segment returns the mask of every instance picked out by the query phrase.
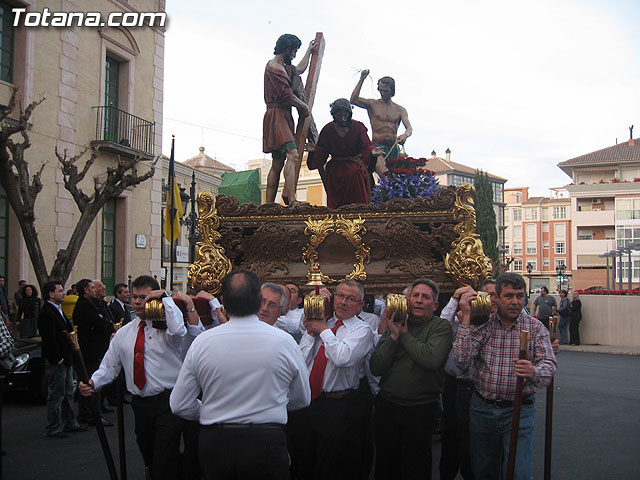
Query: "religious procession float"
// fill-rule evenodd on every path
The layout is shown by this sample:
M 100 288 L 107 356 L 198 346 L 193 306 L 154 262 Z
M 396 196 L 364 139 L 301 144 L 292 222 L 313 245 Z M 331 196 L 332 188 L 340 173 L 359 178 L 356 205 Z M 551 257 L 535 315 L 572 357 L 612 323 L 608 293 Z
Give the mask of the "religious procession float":
M 246 269 L 255 272 L 263 282 L 307 284 L 314 273 L 328 287 L 346 279 L 358 280 L 370 294 L 399 293 L 416 278 L 427 277 L 435 281 L 446 294 L 463 285 L 477 286 L 479 282 L 491 275 L 492 265 L 476 232 L 476 217 L 473 205 L 474 189 L 470 184 L 440 187 L 426 159 L 386 154 L 384 165 L 386 169 L 371 192 L 370 202 L 343 205 L 333 209 L 297 202 L 288 207 L 277 203 L 241 204 L 233 197 L 200 193 L 198 199 L 200 241 L 196 248 L 196 258 L 189 270 L 189 285 L 216 294 L 220 292 L 222 278 L 234 269 Z M 313 49 L 306 84 L 298 95 L 305 100 L 311 112 L 324 48 L 323 35 L 319 32 L 309 48 Z M 304 152 L 309 130 L 316 130 L 309 115 L 299 119 L 295 140 L 299 152 Z M 265 91 L 270 88 L 265 78 Z M 287 183 L 285 166 L 285 189 Z

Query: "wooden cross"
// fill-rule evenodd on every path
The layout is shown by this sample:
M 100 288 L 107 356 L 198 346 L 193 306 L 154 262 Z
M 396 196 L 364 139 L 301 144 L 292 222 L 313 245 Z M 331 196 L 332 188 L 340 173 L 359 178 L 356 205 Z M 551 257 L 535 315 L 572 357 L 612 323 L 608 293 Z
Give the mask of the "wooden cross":
M 325 43 L 322 32 L 317 32 L 315 39 L 315 50 L 311 57 L 307 80 L 305 86 L 305 91 L 308 102 L 309 112 L 311 112 L 314 103 L 321 66 L 324 53 Z M 297 185 L 308 133 L 310 121 L 310 115 L 305 117 L 302 121 L 298 123 L 295 136 L 295 141 L 300 158 L 299 162 L 296 169 L 294 191 L 297 191 Z

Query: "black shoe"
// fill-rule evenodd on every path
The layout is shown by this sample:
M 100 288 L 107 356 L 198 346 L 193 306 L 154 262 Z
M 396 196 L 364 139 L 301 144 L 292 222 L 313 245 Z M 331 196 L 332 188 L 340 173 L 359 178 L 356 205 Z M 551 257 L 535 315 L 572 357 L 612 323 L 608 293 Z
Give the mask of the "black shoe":
M 78 425 L 80 426 L 73 428 L 65 428 L 64 427 L 63 432 L 68 433 L 75 433 L 88 431 L 88 429 L 89 428 Z
M 56 432 L 58 433 L 50 434 L 46 434 L 47 437 L 52 438 L 66 438 L 70 436 L 69 434 L 62 432 Z

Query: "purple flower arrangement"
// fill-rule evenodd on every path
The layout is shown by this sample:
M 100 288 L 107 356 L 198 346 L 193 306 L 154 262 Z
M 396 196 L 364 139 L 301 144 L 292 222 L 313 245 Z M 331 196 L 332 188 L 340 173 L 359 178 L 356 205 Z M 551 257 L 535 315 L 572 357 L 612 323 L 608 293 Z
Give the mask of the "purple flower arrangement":
M 394 158 L 388 161 L 388 170 L 385 174 L 381 176 L 380 181 L 372 190 L 372 201 L 377 205 L 388 200 L 395 198 L 405 198 L 432 197 L 435 192 L 439 187 L 438 181 L 433 171 L 423 168 L 427 161 L 425 158 L 400 157 L 402 158 Z

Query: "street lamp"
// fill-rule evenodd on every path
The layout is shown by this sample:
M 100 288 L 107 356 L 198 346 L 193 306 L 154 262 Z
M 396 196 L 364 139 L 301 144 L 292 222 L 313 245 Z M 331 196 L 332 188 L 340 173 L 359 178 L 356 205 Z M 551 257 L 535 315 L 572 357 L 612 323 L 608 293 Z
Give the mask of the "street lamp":
M 184 187 L 180 187 L 180 198 L 182 206 L 182 208 L 183 216 L 186 212 L 186 210 L 189 200 L 189 196 L 186 192 L 186 190 Z
M 599 255 L 600 258 L 606 258 L 606 289 L 610 291 L 610 287 L 609 266 L 609 259 L 613 256 L 608 252 Z
M 613 256 L 613 271 L 612 280 L 613 278 L 612 285 L 613 289 L 615 289 L 615 273 L 616 257 L 621 257 L 623 253 L 618 250 L 614 249 L 608 253 Z M 618 287 L 621 291 L 622 287 L 622 259 L 618 260 L 618 281 L 619 285 Z
M 190 263 L 193 263 L 195 258 L 195 247 L 198 240 L 198 234 L 197 230 L 198 222 L 198 218 L 196 212 L 196 191 L 195 172 L 193 172 L 189 195 L 186 194 L 185 189 L 181 188 L 181 199 L 183 203 L 183 211 L 185 214 L 185 218 L 181 219 L 181 223 L 189 228 L 189 233 L 188 237 L 189 241 L 189 259 Z M 191 209 L 187 217 L 186 215 L 187 205 L 190 201 Z
M 533 266 L 529 261 L 526 266 L 526 270 L 528 274 L 529 280 L 529 294 L 533 293 L 532 292 L 532 282 L 531 275 L 533 270 Z
M 560 263 L 560 264 L 556 266 L 556 273 L 557 273 L 560 284 L 559 286 L 559 290 L 562 290 L 562 282 L 566 267 L 564 263 Z

